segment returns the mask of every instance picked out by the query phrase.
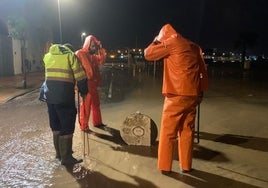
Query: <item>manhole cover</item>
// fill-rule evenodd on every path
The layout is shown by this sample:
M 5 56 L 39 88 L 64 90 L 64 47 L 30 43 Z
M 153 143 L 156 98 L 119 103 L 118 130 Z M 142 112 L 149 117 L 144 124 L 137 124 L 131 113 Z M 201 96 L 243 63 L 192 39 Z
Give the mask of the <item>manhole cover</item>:
M 158 132 L 157 127 L 155 123 L 150 117 L 139 112 L 135 112 L 137 113 L 130 114 L 124 121 L 120 131 L 120 134 L 122 138 L 127 144 L 132 145 L 140 145 L 149 146 L 154 144 L 156 140 Z

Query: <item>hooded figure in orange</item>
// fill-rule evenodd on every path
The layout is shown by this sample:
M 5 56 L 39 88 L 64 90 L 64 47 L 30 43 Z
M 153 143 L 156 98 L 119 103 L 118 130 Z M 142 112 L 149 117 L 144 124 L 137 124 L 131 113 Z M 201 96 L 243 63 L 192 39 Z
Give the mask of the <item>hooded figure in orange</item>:
M 93 126 L 98 127 L 104 126 L 101 115 L 100 106 L 100 102 L 99 98 L 98 89 L 101 83 L 101 78 L 99 68 L 99 66 L 105 64 L 106 52 L 104 48 L 102 48 L 101 42 L 95 37 L 92 35 L 86 36 L 86 38 L 82 48 L 76 52 L 76 54 L 85 70 L 88 81 L 88 87 L 89 91 L 82 101 L 80 105 L 80 115 L 79 119 L 80 125 L 81 130 L 88 130 L 90 126 L 88 126 L 90 114 L 92 113 L 92 122 Z
M 158 36 L 156 36 L 153 42 L 145 49 L 144 54 L 145 58 L 150 61 L 164 59 L 164 68 L 162 92 L 165 98 L 163 108 L 159 140 L 158 157 L 158 167 L 162 172 L 164 174 L 171 172 L 172 166 L 174 147 L 178 141 L 178 153 L 181 172 L 187 172 L 192 170 L 192 157 L 193 153 L 194 131 L 196 112 L 197 105 L 201 102 L 204 90 L 206 90 L 208 86 L 208 80 L 206 67 L 202 55 L 202 49 L 196 44 L 181 36 L 170 24 L 166 24 L 161 29 Z

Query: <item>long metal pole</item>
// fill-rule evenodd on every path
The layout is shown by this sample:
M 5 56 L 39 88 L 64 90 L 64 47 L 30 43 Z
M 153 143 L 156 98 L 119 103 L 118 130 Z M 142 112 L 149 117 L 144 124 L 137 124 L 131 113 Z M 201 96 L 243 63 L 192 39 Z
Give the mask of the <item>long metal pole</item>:
M 200 104 L 198 104 L 197 109 L 197 127 L 196 134 L 197 142 L 195 143 L 199 144 L 200 140 Z
M 23 66 L 23 88 L 26 89 L 27 87 L 26 73 L 27 71 L 25 56 L 25 50 L 26 46 L 25 48 L 26 44 L 25 39 L 24 39 L 22 40 L 21 41 L 22 46 L 21 49 L 22 64 Z
M 156 61 L 154 61 L 153 68 L 153 75 L 155 79 L 156 73 Z
M 59 30 L 60 34 L 59 32 L 60 38 L 60 45 L 62 42 L 62 32 L 61 19 L 61 11 L 60 4 L 60 0 L 58 0 L 58 11 L 59 25 Z

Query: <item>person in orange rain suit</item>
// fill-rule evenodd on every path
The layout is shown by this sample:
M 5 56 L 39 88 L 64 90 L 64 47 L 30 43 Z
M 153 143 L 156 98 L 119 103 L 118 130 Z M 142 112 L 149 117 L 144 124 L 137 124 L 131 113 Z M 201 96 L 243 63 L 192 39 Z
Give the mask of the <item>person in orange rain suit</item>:
M 204 90 L 206 90 L 208 86 L 208 79 L 205 64 L 202 55 L 202 49 L 196 44 L 181 36 L 170 24 L 166 24 L 161 29 L 158 36 L 156 36 L 154 40 L 144 51 L 144 55 L 147 60 L 152 61 L 164 59 L 164 68 L 162 93 L 165 98 L 163 108 L 159 140 L 158 157 L 158 168 L 161 170 L 162 174 L 167 174 L 171 172 L 174 147 L 178 139 L 178 153 L 180 164 L 180 172 L 187 172 L 192 170 L 192 161 L 194 137 L 194 126 L 196 114 L 196 107 L 201 102 Z
M 106 53 L 106 49 L 102 48 L 101 43 L 97 38 L 92 35 L 90 35 L 85 38 L 85 41 L 82 48 L 75 52 L 85 70 L 88 81 L 88 85 L 89 91 L 85 98 L 82 101 L 80 105 L 80 115 L 79 119 L 80 125 L 81 130 L 88 130 L 89 128 L 88 124 L 91 111 L 92 109 L 92 120 L 93 126 L 101 128 L 101 127 L 105 126 L 102 121 L 101 113 L 100 108 L 100 101 L 98 92 L 98 88 L 101 83 L 101 77 L 99 69 L 99 66 L 105 64 Z

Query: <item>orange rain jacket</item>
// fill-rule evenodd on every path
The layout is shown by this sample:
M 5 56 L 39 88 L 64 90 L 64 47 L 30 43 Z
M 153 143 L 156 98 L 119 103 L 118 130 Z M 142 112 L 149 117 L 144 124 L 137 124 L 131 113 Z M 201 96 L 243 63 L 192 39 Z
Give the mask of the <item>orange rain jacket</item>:
M 162 119 L 159 139 L 158 160 L 158 169 L 166 171 L 171 171 L 172 166 L 173 151 L 178 138 L 178 152 L 181 169 L 186 170 L 191 170 L 194 132 L 194 125 L 196 113 L 196 107 L 200 101 L 199 99 L 202 94 L 208 87 L 208 80 L 207 73 L 201 49 L 198 45 L 184 38 L 178 33 L 173 28 L 170 24 L 166 24 L 161 29 L 158 36 L 154 40 L 144 51 L 144 55 L 147 60 L 152 61 L 159 60 L 164 58 L 164 68 L 162 94 L 165 96 L 165 100 L 163 108 Z
M 207 73 L 201 49 L 198 45 L 184 38 L 178 33 L 173 28 L 170 24 L 166 24 L 160 31 L 159 35 L 155 38 L 154 42 L 147 47 L 144 52 L 145 58 L 150 61 L 159 60 L 164 58 L 164 68 L 163 83 L 162 92 L 164 96 L 170 95 L 181 95 L 188 96 L 199 95 L 208 88 L 208 80 Z M 160 42 L 160 44 L 156 43 Z
M 104 64 L 105 63 L 106 53 L 105 49 L 101 47 L 101 43 L 100 42 L 97 38 L 92 35 L 90 35 L 86 37 L 86 38 L 82 48 L 76 52 L 76 54 L 85 70 L 88 81 L 88 86 L 89 90 L 88 93 L 85 98 L 82 102 L 80 106 L 80 111 L 79 118 L 80 126 L 81 130 L 86 130 L 89 128 L 88 125 L 90 114 L 92 109 L 92 121 L 93 125 L 103 124 L 102 123 L 102 121 L 100 109 L 100 104 L 98 92 L 97 88 L 100 86 L 101 82 L 101 77 L 99 69 L 99 66 Z M 90 45 L 93 40 L 98 47 L 99 45 L 98 54 L 90 54 L 89 51 Z
M 90 55 L 89 52 L 91 41 L 94 41 L 96 45 L 101 45 L 97 38 L 92 35 L 90 35 L 87 37 L 86 38 L 82 48 L 76 52 L 76 54 L 83 66 L 86 72 L 87 79 L 90 80 L 91 84 L 93 84 L 99 86 L 101 82 L 101 78 L 99 70 L 99 65 L 103 65 L 105 63 L 106 53 L 105 49 L 104 48 L 100 48 L 99 50 L 99 54 L 95 55 Z

